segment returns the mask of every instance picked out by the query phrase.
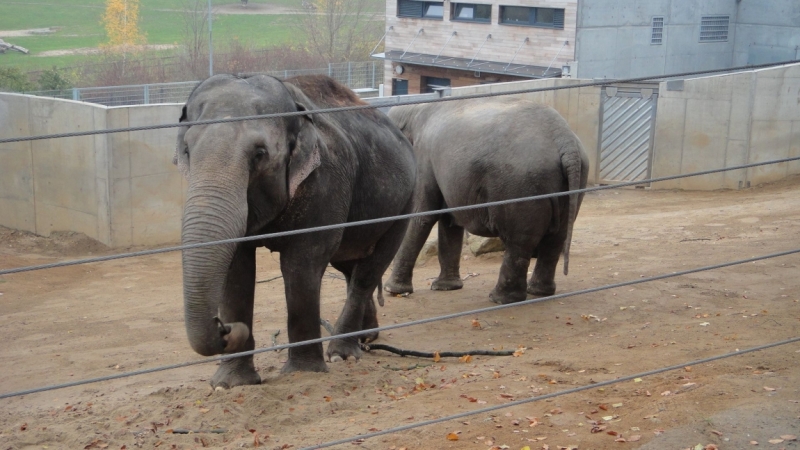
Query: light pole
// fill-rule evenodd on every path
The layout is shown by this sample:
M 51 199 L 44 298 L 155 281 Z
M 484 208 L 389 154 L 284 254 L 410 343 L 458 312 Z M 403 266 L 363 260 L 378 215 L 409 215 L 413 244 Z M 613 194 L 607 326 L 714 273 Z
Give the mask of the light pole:
M 209 37 L 209 77 L 213 75 L 213 63 L 212 30 L 212 15 L 211 0 L 208 0 L 208 15 Z

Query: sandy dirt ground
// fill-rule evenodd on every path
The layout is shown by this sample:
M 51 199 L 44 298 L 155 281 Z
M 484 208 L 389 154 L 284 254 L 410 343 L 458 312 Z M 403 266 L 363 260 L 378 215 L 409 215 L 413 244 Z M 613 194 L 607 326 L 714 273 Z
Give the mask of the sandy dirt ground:
M 0 400 L 0 449 L 269 448 L 297 448 L 547 394 L 775 341 L 800 336 L 800 255 L 796 254 L 733 267 L 385 332 L 377 342 L 420 351 L 459 351 L 526 348 L 518 357 L 473 356 L 471 360 L 403 358 L 379 351 L 366 354 L 360 362 L 329 363 L 329 373 L 279 374 L 287 352 L 257 354 L 256 365 L 264 384 L 213 392 L 207 381 L 216 369 L 212 363 Z M 800 421 L 800 345 L 792 344 L 661 374 L 342 445 L 336 448 L 393 449 L 691 449 L 798 448 Z M 0 326 L 7 338 L 0 350 L 0 389 L 3 393 L 201 359 L 187 344 L 182 317 L 180 254 L 166 254 L 4 276 L 0 278 Z M 569 275 L 556 278 L 561 293 L 796 248 L 800 242 L 800 177 L 745 190 L 708 193 L 613 189 L 587 195 L 575 230 Z M 501 258 L 497 253 L 472 258 L 466 250 L 462 262 L 463 291 L 433 292 L 427 286 L 439 271 L 435 257 L 415 270 L 416 292 L 406 298 L 388 297 L 379 314 L 383 325 L 490 306 L 488 294 L 495 282 Z M 62 233 L 46 239 L 4 229 L 0 235 L 0 268 L 10 268 L 113 252 L 80 235 Z M 278 342 L 286 342 L 283 284 L 279 278 L 257 284 L 254 332 L 259 347 L 269 346 L 272 334 L 279 329 Z M 323 280 L 322 315 L 333 322 L 343 305 L 345 284 L 332 268 Z M 280 276 L 276 255 L 263 251 L 258 254 L 257 280 Z M 177 435 L 181 428 L 197 432 Z

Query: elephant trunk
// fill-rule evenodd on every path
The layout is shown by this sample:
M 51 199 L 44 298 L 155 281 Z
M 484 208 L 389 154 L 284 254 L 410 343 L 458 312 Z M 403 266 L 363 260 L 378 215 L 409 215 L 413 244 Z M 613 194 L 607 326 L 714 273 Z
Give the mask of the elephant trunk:
M 220 314 L 220 306 L 224 299 L 225 285 L 237 244 L 231 243 L 182 250 L 185 323 L 189 342 L 196 352 L 205 356 L 215 355 L 240 346 L 239 342 L 248 339 L 250 331 L 246 325 L 241 323 L 226 324 Z M 182 243 L 186 245 L 242 237 L 246 234 L 247 212 L 246 187 L 243 182 L 236 182 L 236 176 L 227 177 L 212 172 L 213 179 L 196 179 L 201 177 L 192 174 L 183 216 Z M 238 178 L 247 180 L 246 176 Z

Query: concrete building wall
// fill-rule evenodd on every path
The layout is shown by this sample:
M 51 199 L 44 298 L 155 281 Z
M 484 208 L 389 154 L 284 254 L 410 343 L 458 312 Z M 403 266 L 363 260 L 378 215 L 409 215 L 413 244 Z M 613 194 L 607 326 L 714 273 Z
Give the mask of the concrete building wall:
M 726 0 L 584 0 L 578 4 L 576 46 L 577 74 L 578 78 L 627 78 L 730 67 L 732 63 L 737 16 L 737 2 Z M 726 42 L 699 42 L 701 17 L 707 15 L 730 15 L 729 37 Z M 651 44 L 652 20 L 654 16 L 665 17 L 662 44 Z
M 109 246 L 118 247 L 176 242 L 180 239 L 180 224 L 185 186 L 181 176 L 171 163 L 176 133 L 174 127 L 156 130 L 30 141 L 0 145 L 0 225 L 47 236 L 54 231 L 71 231 L 80 232 Z M 0 93 L 0 138 L 41 135 L 175 122 L 180 114 L 180 105 L 169 104 L 114 108 L 94 104 L 5 93 Z
M 800 156 L 800 63 L 788 66 L 686 80 L 681 82 L 664 82 L 660 84 L 654 146 L 653 176 L 658 177 L 688 173 L 743 164 Z M 657 183 L 652 188 L 671 188 L 705 190 L 725 188 L 734 189 L 753 184 L 775 181 L 800 172 L 800 163 L 792 162 Z
M 750 64 L 758 64 L 800 59 L 800 2 L 793 0 L 751 0 L 744 2 L 740 1 L 735 33 L 733 61 L 734 66 Z

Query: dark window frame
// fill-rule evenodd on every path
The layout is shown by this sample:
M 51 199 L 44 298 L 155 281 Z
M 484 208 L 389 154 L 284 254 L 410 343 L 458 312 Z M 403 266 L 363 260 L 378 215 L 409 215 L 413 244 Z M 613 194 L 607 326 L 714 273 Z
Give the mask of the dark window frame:
M 565 9 L 560 8 L 533 7 L 509 5 L 500 5 L 499 10 L 498 24 L 502 25 L 531 27 L 555 29 L 564 29 Z M 518 21 L 511 21 L 505 18 L 506 8 L 512 8 L 528 10 L 528 22 Z M 539 21 L 538 17 L 540 10 L 543 14 L 546 10 L 552 14 L 552 20 L 548 22 Z
M 491 23 L 492 19 L 492 4 L 487 4 L 471 3 L 451 2 L 451 9 L 450 20 L 453 21 L 463 22 L 478 23 Z M 489 14 L 488 18 L 458 18 L 459 7 L 475 7 L 475 12 L 477 12 L 479 6 L 488 7 L 489 9 Z
M 417 18 L 431 20 L 443 20 L 444 16 L 444 1 L 399 0 L 397 2 L 397 17 L 406 18 Z M 441 8 L 441 15 L 430 15 L 429 12 L 430 8 L 437 6 Z

